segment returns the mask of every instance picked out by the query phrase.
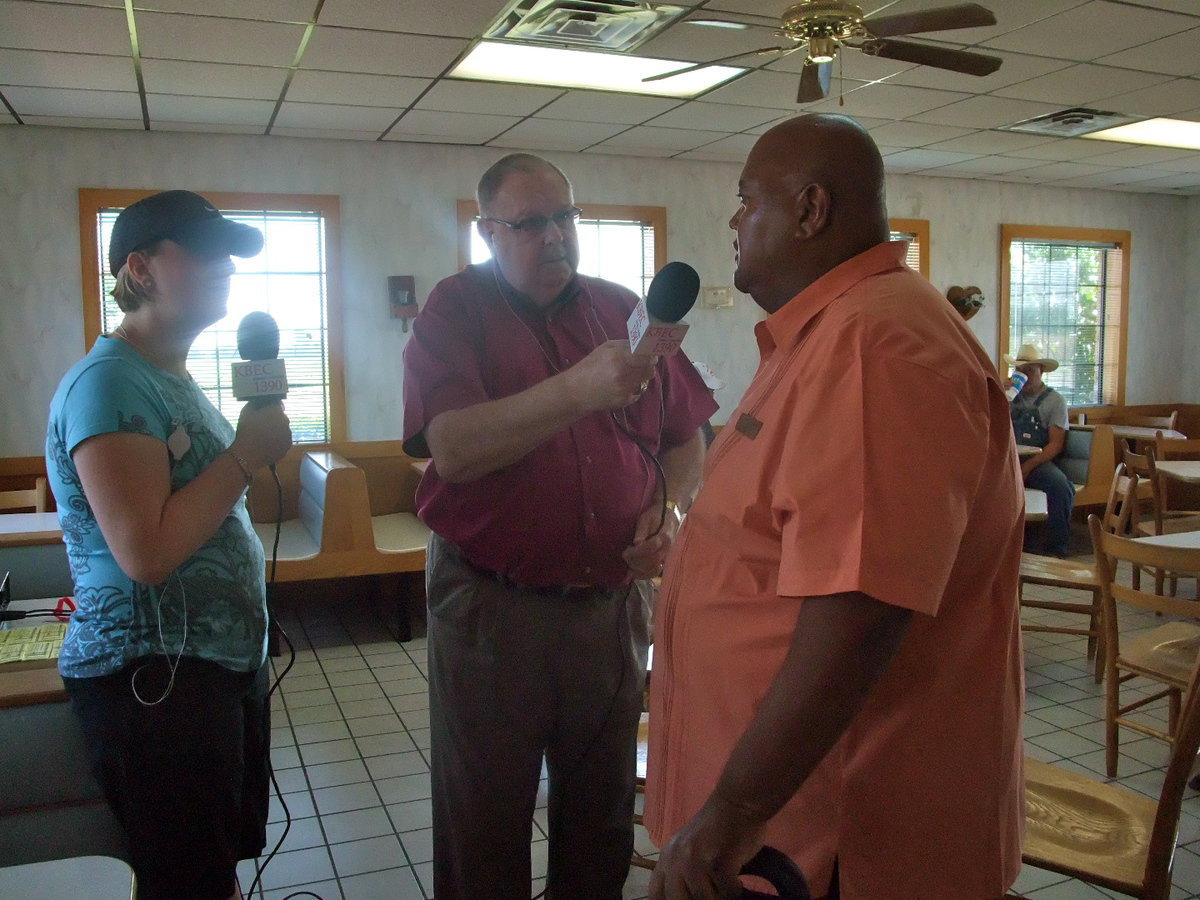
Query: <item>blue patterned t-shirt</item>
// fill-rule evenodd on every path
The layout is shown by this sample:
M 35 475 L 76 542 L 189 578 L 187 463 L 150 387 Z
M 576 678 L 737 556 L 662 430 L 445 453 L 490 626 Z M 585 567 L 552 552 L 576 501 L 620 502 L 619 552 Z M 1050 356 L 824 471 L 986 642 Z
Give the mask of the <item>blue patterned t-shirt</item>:
M 192 380 L 172 375 L 150 364 L 122 341 L 101 336 L 89 354 L 65 375 L 51 402 L 46 447 L 48 476 L 57 504 L 75 587 L 76 612 L 72 616 L 58 663 L 62 676 L 91 677 L 113 673 L 137 658 L 152 654 L 184 655 L 212 661 L 236 671 L 255 671 L 266 657 L 266 615 L 263 547 L 252 527 L 243 497 L 237 502 L 213 536 L 160 586 L 134 582 L 118 565 L 106 543 L 82 488 L 71 454 L 86 438 L 114 432 L 144 433 L 165 442 L 169 452 L 172 492 L 194 480 L 233 441 L 234 430 Z

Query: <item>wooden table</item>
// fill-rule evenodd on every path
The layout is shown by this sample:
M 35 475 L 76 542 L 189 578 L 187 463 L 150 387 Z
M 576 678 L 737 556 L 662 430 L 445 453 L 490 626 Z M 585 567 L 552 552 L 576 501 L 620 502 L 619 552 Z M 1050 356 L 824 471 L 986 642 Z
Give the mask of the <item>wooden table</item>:
M 1017 444 L 1016 447 L 1018 456 L 1023 459 L 1037 454 L 1041 452 L 1043 448 L 1037 446 Z
M 1156 472 L 1161 475 L 1191 484 L 1200 484 L 1200 460 L 1166 460 L 1155 463 Z
M 1072 423 L 1069 428 L 1079 430 L 1093 430 L 1096 424 L 1108 424 L 1112 429 L 1115 437 L 1136 441 L 1148 441 L 1152 443 L 1155 439 L 1157 433 L 1161 432 L 1165 438 L 1176 439 L 1186 439 L 1186 435 L 1176 430 L 1141 426 L 1121 425 L 1109 423 L 1081 424 Z
M 1141 543 L 1152 544 L 1156 546 L 1172 547 L 1190 549 L 1200 549 L 1200 530 L 1161 535 L 1151 535 L 1133 539 Z
M 0 547 L 30 546 L 61 543 L 63 536 L 56 511 L 39 513 L 20 513 L 0 515 Z

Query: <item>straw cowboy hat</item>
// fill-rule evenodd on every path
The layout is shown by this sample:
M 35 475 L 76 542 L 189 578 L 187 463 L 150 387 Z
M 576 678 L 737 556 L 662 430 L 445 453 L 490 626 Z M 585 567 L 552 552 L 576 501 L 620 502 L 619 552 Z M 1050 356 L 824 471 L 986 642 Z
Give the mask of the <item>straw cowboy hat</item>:
M 1016 356 L 1006 355 L 1005 359 L 1008 365 L 1015 367 L 1022 365 L 1037 364 L 1045 374 L 1056 370 L 1059 366 L 1059 362 L 1052 358 L 1042 357 L 1039 348 L 1035 345 L 1031 343 L 1022 345 Z

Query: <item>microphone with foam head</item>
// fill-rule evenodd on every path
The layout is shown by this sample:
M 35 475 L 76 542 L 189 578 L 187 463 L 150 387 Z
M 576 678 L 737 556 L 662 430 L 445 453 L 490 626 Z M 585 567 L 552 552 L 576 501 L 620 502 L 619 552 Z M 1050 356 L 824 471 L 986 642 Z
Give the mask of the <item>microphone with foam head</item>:
M 275 320 L 270 314 L 255 310 L 244 317 L 237 330 L 237 351 L 244 362 L 232 363 L 232 385 L 235 397 L 239 400 L 251 401 L 261 405 L 283 399 L 288 394 L 288 384 L 284 360 L 278 358 L 279 350 L 279 329 Z
M 686 263 L 675 261 L 666 264 L 653 278 L 644 301 L 640 301 L 629 317 L 627 324 L 631 353 L 642 355 L 671 355 L 677 352 L 689 325 L 679 322 L 690 310 L 696 301 L 700 288 L 700 279 L 696 270 Z

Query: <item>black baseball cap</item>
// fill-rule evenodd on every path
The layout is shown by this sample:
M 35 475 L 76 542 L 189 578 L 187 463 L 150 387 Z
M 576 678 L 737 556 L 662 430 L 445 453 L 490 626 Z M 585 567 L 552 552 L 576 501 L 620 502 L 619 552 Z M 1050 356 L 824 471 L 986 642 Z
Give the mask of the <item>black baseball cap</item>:
M 262 251 L 263 235 L 258 229 L 226 218 L 211 204 L 198 194 L 183 190 L 173 190 L 151 195 L 128 206 L 118 215 L 111 234 L 109 249 L 110 272 L 115 276 L 131 253 L 162 239 L 171 239 L 199 257 L 228 256 L 251 257 Z

